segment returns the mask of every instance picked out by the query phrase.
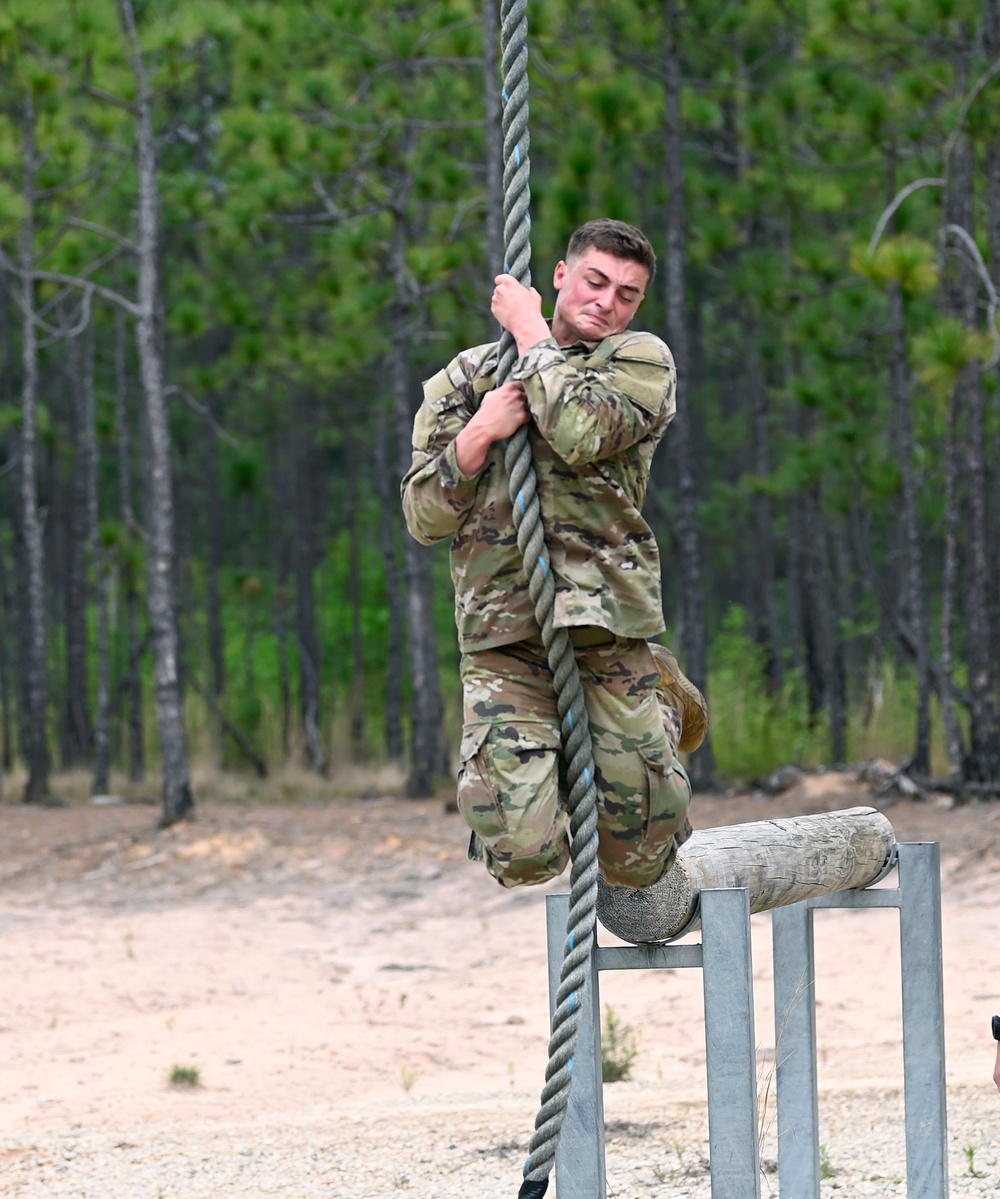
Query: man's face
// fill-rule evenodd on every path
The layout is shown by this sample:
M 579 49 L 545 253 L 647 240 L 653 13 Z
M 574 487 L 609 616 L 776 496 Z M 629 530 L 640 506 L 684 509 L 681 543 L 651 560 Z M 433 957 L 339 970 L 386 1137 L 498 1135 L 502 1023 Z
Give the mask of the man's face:
M 555 268 L 553 283 L 558 292 L 552 323 L 552 333 L 559 345 L 567 345 L 578 340 L 596 342 L 625 330 L 644 296 L 649 274 L 643 264 L 591 247 L 567 261 L 560 261 Z

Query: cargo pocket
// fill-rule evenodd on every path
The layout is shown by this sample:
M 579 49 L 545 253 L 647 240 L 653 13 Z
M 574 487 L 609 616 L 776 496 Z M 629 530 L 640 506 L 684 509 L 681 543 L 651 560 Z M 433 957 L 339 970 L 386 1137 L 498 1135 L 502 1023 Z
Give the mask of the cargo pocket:
M 690 786 L 683 768 L 667 748 L 666 752 L 650 747 L 640 747 L 646 776 L 646 793 L 643 798 L 643 853 L 658 855 L 673 847 L 675 834 L 683 827 L 690 800 Z
M 464 731 L 461 749 L 462 766 L 458 789 L 458 804 L 465 821 L 490 849 L 505 859 L 531 856 L 546 848 L 561 831 L 558 789 L 558 731 L 542 722 L 516 721 L 473 725 Z
M 486 765 L 484 746 L 490 736 L 490 724 L 477 724 L 466 728 L 463 733 L 460 749 L 461 764 L 458 777 L 457 794 L 458 807 L 467 825 L 488 845 L 494 843 L 506 830 L 503 811 Z

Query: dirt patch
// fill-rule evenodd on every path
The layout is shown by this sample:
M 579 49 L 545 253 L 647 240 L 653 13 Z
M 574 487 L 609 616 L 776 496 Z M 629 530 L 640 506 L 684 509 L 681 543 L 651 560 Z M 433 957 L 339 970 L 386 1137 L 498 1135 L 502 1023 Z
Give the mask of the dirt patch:
M 0 1072 L 0 1150 L 31 1182 L 36 1139 L 90 1133 L 131 1145 L 137 1128 L 228 1127 L 226 1123 L 298 1118 L 321 1109 L 339 1120 L 435 1104 L 485 1120 L 495 1110 L 499 1135 L 527 1138 L 545 1065 L 547 1032 L 543 897 L 551 887 L 504 892 L 467 860 L 465 826 L 438 801 L 375 799 L 275 805 L 201 802 L 195 822 L 157 832 L 155 806 L 0 807 Z M 953 809 L 941 797 L 928 803 L 898 802 L 887 809 L 899 840 L 937 840 L 942 844 L 949 1085 L 981 1090 L 991 1103 L 989 1017 L 1000 1005 L 996 942 L 1000 807 L 978 803 Z M 817 915 L 818 1016 L 823 1094 L 898 1093 L 901 1076 L 897 937 L 894 912 L 823 912 Z M 672 971 L 637 980 L 615 976 L 602 983 L 602 998 L 638 1039 L 633 1081 L 608 1088 L 608 1119 L 656 1124 L 665 1104 L 703 1104 L 704 1058 L 700 981 L 695 971 Z M 696 799 L 695 824 L 701 827 L 868 804 L 873 795 L 851 775 L 810 776 L 778 798 L 748 792 Z M 753 918 L 762 1070 L 775 1053 L 769 994 L 769 920 Z M 181 1090 L 167 1084 L 177 1065 L 197 1068 L 201 1085 Z

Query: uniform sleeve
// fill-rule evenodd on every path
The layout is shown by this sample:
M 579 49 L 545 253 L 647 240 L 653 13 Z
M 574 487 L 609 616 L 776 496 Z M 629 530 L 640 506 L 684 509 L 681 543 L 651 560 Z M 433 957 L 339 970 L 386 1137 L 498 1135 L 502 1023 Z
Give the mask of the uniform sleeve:
M 462 365 L 457 358 L 450 366 L 433 377 L 424 387 L 424 399 L 414 421 L 411 465 L 401 481 L 401 500 L 406 524 L 413 537 L 422 544 L 430 544 L 453 536 L 461 526 L 474 504 L 480 471 L 473 475 L 464 475 L 457 464 L 454 442 L 459 432 L 472 417 L 472 388 L 464 381 Z
M 526 350 L 514 367 L 511 377 L 524 383 L 532 415 L 542 435 L 564 462 L 581 465 L 611 457 L 646 437 L 659 438 L 675 413 L 675 370 L 671 354 L 663 341 L 649 334 L 628 335 L 609 358 L 582 363 L 571 361 L 551 337 Z

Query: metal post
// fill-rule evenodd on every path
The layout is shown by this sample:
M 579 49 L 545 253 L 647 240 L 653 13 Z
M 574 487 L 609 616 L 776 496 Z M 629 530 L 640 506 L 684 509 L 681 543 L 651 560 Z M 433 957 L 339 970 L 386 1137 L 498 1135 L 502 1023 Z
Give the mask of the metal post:
M 799 1199 L 820 1199 L 820 1171 L 815 1012 L 815 973 L 813 911 L 805 902 L 772 910 L 772 947 L 774 976 L 775 1034 L 775 1093 L 779 1178 L 779 1193 Z
M 601 1041 L 598 970 L 595 950 L 591 956 L 591 966 L 581 1000 L 577 1046 L 573 1060 L 573 1075 L 568 1104 L 555 1159 L 556 1192 L 559 1199 L 606 1199 L 605 1151 Z M 546 896 L 550 1020 L 555 1007 L 569 910 L 569 896 L 561 894 Z
M 748 891 L 741 888 L 705 889 L 700 896 L 702 929 L 703 975 L 708 1093 L 711 1199 L 760 1199 L 757 1087 L 749 901 Z
M 905 1124 L 908 1199 L 948 1199 L 947 1149 L 942 948 L 940 889 L 940 850 L 937 843 L 906 843 L 898 845 Z

